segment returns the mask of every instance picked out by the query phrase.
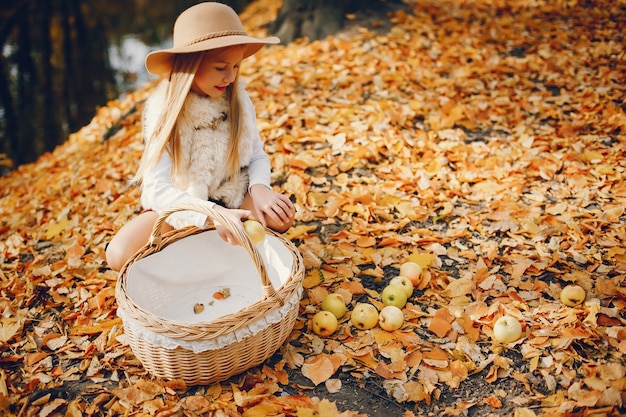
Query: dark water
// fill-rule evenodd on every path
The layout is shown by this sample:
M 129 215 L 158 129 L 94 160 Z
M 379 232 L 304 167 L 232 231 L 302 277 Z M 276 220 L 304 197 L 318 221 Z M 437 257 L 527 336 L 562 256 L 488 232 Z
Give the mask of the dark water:
M 154 78 L 144 70 L 144 58 L 149 51 L 170 46 L 173 23 L 180 12 L 198 1 L 184 0 L 0 0 L 0 42 L 2 54 L 0 64 L 0 168 L 12 162 L 13 166 L 33 161 L 44 152 L 50 151 L 65 140 L 69 133 L 77 131 L 92 119 L 97 108 Z M 223 1 L 238 10 L 241 6 L 234 2 Z

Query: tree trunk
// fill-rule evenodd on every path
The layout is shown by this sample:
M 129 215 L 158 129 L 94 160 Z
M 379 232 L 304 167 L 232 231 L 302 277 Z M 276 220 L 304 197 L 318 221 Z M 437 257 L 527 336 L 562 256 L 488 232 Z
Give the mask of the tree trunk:
M 386 19 L 387 12 L 407 5 L 400 0 L 284 0 L 276 19 L 269 28 L 271 33 L 279 37 L 284 45 L 304 36 L 310 40 L 322 39 L 329 35 L 337 33 L 345 27 L 346 21 L 345 16 L 349 13 L 359 16 L 365 20 L 373 15 L 382 20 Z
M 271 29 L 272 34 L 278 36 L 284 44 L 289 43 L 294 40 L 301 37 L 306 37 L 312 40 L 320 39 L 337 32 L 343 25 L 344 15 L 350 3 L 348 0 L 284 0 Z

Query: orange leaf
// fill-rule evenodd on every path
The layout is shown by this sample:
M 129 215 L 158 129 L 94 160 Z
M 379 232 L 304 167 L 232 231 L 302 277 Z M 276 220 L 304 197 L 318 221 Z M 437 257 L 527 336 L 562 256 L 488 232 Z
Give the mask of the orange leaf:
M 333 363 L 328 354 L 321 354 L 304 363 L 301 368 L 302 374 L 313 382 L 316 386 L 321 383 L 326 381 L 333 375 L 335 371 Z
M 368 368 L 375 369 L 378 365 L 378 360 L 372 351 L 372 349 L 368 347 L 369 348 L 362 349 L 358 352 L 354 352 L 346 351 L 345 355 L 361 363 Z
M 357 239 L 356 244 L 358 247 L 362 247 L 364 248 L 368 247 L 372 247 L 376 245 L 376 240 L 374 237 L 368 236 L 362 236 Z
M 36 363 L 50 355 L 46 352 L 43 352 L 39 351 L 41 352 L 36 352 L 30 353 L 25 357 L 24 362 L 27 366 L 31 366 Z
M 490 407 L 495 409 L 499 409 L 502 408 L 502 403 L 500 399 L 494 395 L 491 396 L 483 399 L 484 402 Z
M 420 344 L 422 340 L 415 332 L 411 331 L 395 331 L 393 334 L 396 339 L 402 343 L 405 347 L 414 346 Z
M 55 411 L 62 406 L 63 406 L 68 402 L 64 399 L 60 398 L 55 398 L 47 404 L 41 408 L 38 415 L 41 416 L 48 416 L 52 415 L 54 411 Z
M 477 341 L 480 335 L 479 329 L 473 326 L 473 322 L 464 311 L 461 316 L 457 321 L 463 328 L 468 337 L 473 341 Z
M 392 364 L 388 364 L 383 361 L 379 361 L 377 366 L 375 370 L 376 373 L 385 379 L 390 379 L 399 378 L 407 369 L 403 367 L 400 369 L 396 369 Z
M 433 346 L 430 350 L 426 350 L 422 352 L 424 358 L 436 360 L 447 360 L 448 358 L 448 354 L 442 349 L 436 346 Z
M 449 332 L 451 328 L 451 324 L 454 318 L 450 313 L 448 309 L 444 307 L 440 309 L 436 312 L 429 325 L 428 330 L 434 333 L 439 337 L 443 337 Z
M 82 326 L 72 329 L 71 333 L 72 335 L 87 334 L 94 334 L 99 333 L 110 330 L 114 325 L 122 325 L 122 319 L 118 317 L 117 318 L 101 322 L 94 325 L 90 325 Z
M 351 281 L 344 281 L 339 284 L 339 287 L 349 292 L 354 295 L 365 294 L 365 289 L 362 283 L 361 282 Z
M 82 246 L 78 244 L 73 245 L 67 249 L 67 254 L 69 258 L 79 258 L 83 256 L 86 250 L 85 247 Z
M 316 287 L 308 289 L 307 293 L 310 303 L 316 305 L 320 303 L 329 292 L 327 288 L 325 287 L 320 286 L 316 286 Z
M 191 411 L 202 412 L 208 410 L 211 404 L 205 397 L 198 395 L 192 395 L 184 398 L 184 404 L 186 409 Z
M 418 365 L 422 362 L 423 356 L 421 352 L 416 350 L 416 351 L 411 352 L 406 358 L 407 364 L 408 367 L 413 368 Z
M 561 337 L 565 338 L 584 339 L 585 339 L 591 336 L 592 334 L 583 328 L 581 327 L 567 327 L 562 330 L 562 332 Z

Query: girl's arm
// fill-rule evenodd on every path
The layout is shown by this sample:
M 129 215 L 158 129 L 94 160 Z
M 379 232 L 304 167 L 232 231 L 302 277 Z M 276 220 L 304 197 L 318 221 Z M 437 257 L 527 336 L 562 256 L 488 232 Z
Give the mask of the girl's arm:
M 169 154 L 164 153 L 155 167 L 144 175 L 142 194 L 141 200 L 144 207 L 152 209 L 159 213 L 176 203 L 194 201 L 210 205 L 234 222 L 243 220 L 251 217 L 251 212 L 247 210 L 233 209 L 227 209 L 210 202 L 194 197 L 174 186 L 169 179 L 171 160 Z M 194 211 L 183 211 L 171 214 L 166 221 L 175 228 L 191 225 L 203 228 L 214 221 L 204 214 Z M 218 224 L 214 224 L 219 235 L 223 240 L 232 244 L 237 244 L 235 238 L 227 228 Z
M 146 209 L 151 209 L 159 214 L 164 210 L 177 203 L 186 202 L 190 201 L 195 202 L 207 203 L 206 201 L 196 198 L 174 186 L 170 180 L 170 171 L 172 164 L 171 158 L 167 152 L 164 152 L 156 165 L 149 171 L 145 173 L 142 185 L 141 204 Z M 198 212 L 188 211 L 174 213 L 168 217 L 167 222 L 177 229 L 189 225 L 194 225 L 203 229 L 207 220 L 207 216 Z
M 271 190 L 271 166 L 269 158 L 264 149 L 264 145 L 260 137 L 258 130 L 254 129 L 250 134 L 253 135 L 253 153 L 248 167 L 249 181 L 249 190 L 255 185 L 260 184 L 265 186 Z M 256 126 L 256 114 L 254 106 L 250 98 L 247 94 L 248 93 L 240 95 L 242 106 L 245 107 L 243 114 L 249 114 L 255 122 L 253 126 Z
M 253 154 L 248 167 L 249 181 L 249 191 L 252 186 L 259 184 L 271 189 L 270 180 L 271 182 L 271 167 L 269 158 L 263 148 L 263 144 L 259 136 L 253 143 Z
M 264 226 L 269 226 L 275 230 L 282 231 L 286 230 L 292 224 L 295 209 L 290 200 L 285 196 L 279 193 L 274 192 L 271 187 L 271 166 L 269 158 L 265 152 L 263 146 L 258 130 L 254 130 L 251 134 L 254 134 L 253 147 L 253 153 L 248 167 L 249 181 L 248 191 L 250 196 L 259 220 Z M 249 97 L 246 94 L 246 99 L 242 101 L 242 105 L 247 107 L 244 113 L 253 114 L 256 120 L 254 107 Z

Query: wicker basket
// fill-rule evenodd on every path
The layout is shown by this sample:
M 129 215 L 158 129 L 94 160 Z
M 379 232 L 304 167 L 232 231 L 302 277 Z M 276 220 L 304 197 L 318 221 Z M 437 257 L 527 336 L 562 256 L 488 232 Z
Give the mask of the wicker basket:
M 304 270 L 302 259 L 296 247 L 289 241 L 267 228 L 265 241 L 278 242 L 282 251 L 286 251 L 292 263 L 287 273 L 288 277 L 277 284 L 272 284 L 264 257 L 246 234 L 241 224 L 234 224 L 208 205 L 184 202 L 163 212 L 156 221 L 149 242 L 128 260 L 120 272 L 116 288 L 116 298 L 118 305 L 118 313 L 122 318 L 132 351 L 150 374 L 167 379 L 183 379 L 188 385 L 206 384 L 222 381 L 262 363 L 278 350 L 293 330 L 298 313 Z M 237 310 L 207 321 L 183 321 L 165 317 L 163 306 L 152 308 L 152 304 L 163 304 L 157 285 L 146 285 L 145 293 L 139 294 L 144 301 L 137 303 L 127 289 L 133 278 L 133 265 L 151 263 L 151 256 L 160 256 L 183 242 L 185 238 L 202 238 L 208 234 L 212 234 L 209 238 L 217 238 L 217 233 L 214 228 L 204 230 L 194 227 L 188 227 L 161 235 L 160 230 L 166 218 L 174 212 L 191 210 L 206 214 L 229 229 L 238 240 L 245 262 L 252 260 L 255 268 L 249 269 L 258 288 L 259 298 Z M 174 348 L 144 337 L 146 332 L 157 337 L 176 342 Z M 199 350 L 195 348 L 198 344 L 212 344 L 218 342 L 213 348 Z M 218 239 L 217 247 L 234 247 Z M 182 279 L 185 280 L 185 265 L 180 265 Z M 176 258 L 167 258 L 167 262 L 175 264 Z

